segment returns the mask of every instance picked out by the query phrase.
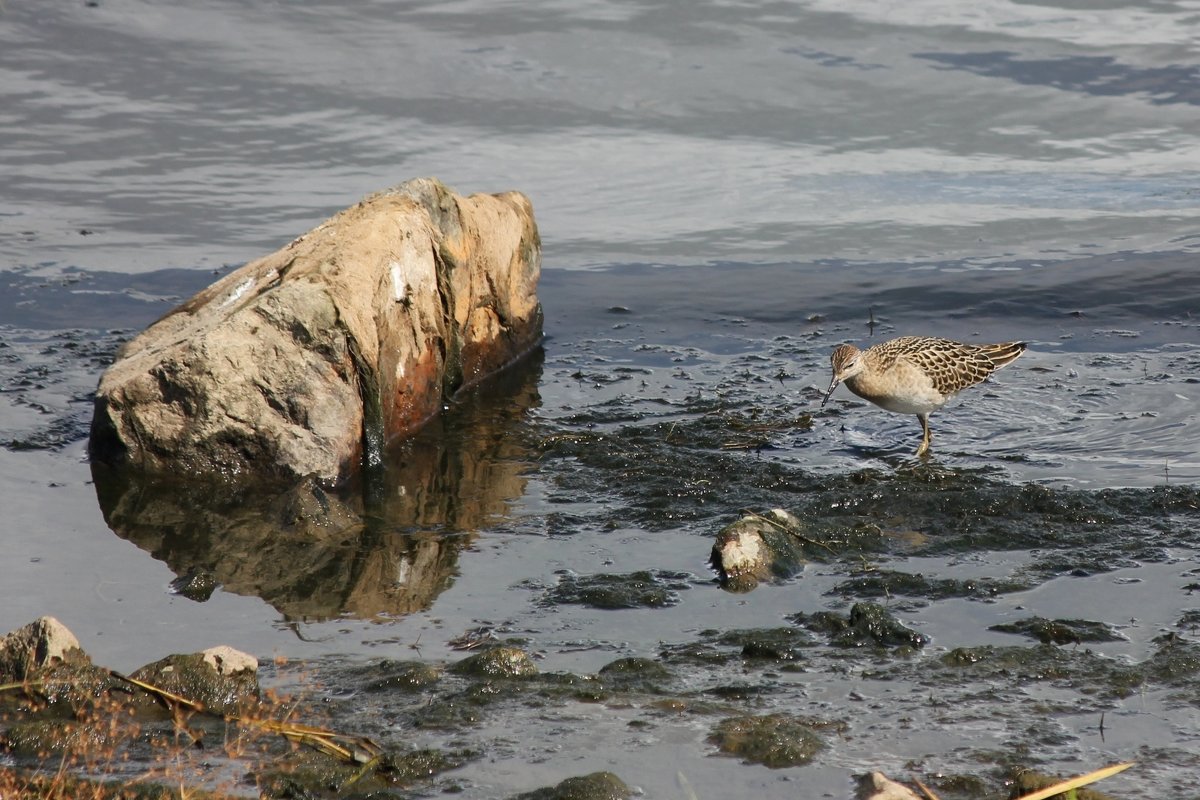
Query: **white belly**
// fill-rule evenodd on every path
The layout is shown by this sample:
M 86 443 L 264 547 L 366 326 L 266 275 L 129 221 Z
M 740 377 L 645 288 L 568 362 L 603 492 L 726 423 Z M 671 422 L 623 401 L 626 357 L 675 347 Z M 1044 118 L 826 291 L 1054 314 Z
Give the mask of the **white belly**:
M 856 394 L 889 411 L 905 414 L 928 414 L 942 407 L 954 395 L 944 395 L 934 389 L 930 381 L 921 374 L 920 379 L 891 381 L 865 380 L 853 378 L 846 381 L 847 387 Z M 889 375 L 893 378 L 901 376 Z
M 934 392 L 926 395 L 919 395 L 901 396 L 897 395 L 874 398 L 867 398 L 880 407 L 893 412 L 905 414 L 928 414 L 942 407 L 951 398 Z

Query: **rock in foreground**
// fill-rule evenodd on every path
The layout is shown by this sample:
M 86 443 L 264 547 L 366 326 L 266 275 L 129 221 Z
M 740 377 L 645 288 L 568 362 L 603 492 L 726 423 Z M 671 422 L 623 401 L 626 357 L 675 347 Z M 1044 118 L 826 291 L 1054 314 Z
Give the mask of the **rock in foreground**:
M 535 292 L 540 272 L 540 243 L 529 200 L 519 192 L 461 197 L 433 179 L 418 179 L 365 199 L 270 255 L 245 265 L 201 292 L 130 341 L 99 381 L 89 449 L 93 459 L 155 473 L 267 476 L 288 479 L 309 476 L 335 481 L 356 472 L 364 457 L 372 460 L 386 440 L 412 432 L 440 409 L 444 400 L 525 354 L 540 341 L 542 316 Z
M 0 683 L 25 681 L 35 671 L 65 662 L 82 663 L 90 662 L 73 633 L 54 617 L 43 616 L 23 627 L 0 637 Z

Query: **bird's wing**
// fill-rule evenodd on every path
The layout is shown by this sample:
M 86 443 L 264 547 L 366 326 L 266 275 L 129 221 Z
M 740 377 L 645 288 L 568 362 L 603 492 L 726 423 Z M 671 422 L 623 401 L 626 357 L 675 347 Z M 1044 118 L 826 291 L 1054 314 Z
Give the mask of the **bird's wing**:
M 919 347 L 911 347 L 897 355 L 897 360 L 904 359 L 916 366 L 929 377 L 935 389 L 943 395 L 950 395 L 983 381 L 996 369 L 996 365 L 980 347 L 946 340 L 925 340 Z

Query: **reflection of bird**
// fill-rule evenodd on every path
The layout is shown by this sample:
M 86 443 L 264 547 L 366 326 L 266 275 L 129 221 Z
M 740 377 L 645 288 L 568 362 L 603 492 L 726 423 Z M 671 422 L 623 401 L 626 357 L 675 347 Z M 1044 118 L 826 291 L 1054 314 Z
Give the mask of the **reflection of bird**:
M 862 351 L 850 343 L 839 346 L 831 355 L 833 378 L 828 392 L 822 402 L 823 408 L 840 382 L 844 382 L 853 393 L 889 411 L 915 414 L 921 422 L 924 437 L 916 456 L 928 454 L 931 438 L 927 417 L 960 391 L 984 380 L 996 370 L 1012 362 L 1026 350 L 1025 342 L 974 345 L 933 337 L 917 337 L 909 336 L 882 342 Z

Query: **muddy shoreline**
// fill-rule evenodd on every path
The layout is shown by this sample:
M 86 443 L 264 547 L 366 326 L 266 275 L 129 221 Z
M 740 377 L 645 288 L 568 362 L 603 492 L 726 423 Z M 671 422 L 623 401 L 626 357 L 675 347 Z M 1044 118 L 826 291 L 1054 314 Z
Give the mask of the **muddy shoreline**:
M 757 766 L 775 770 L 804 766 L 830 749 L 843 749 L 899 714 L 902 729 L 916 722 L 903 714 L 920 705 L 933 707 L 936 724 L 949 727 L 965 724 L 959 702 L 982 680 L 991 684 L 993 717 L 1022 685 L 1069 686 L 1073 695 L 1058 712 L 1102 717 L 1135 693 L 1193 694 L 1200 685 L 1200 648 L 1176 635 L 1160 637 L 1156 654 L 1140 664 L 1118 665 L 1085 649 L 1058 646 L 1107 639 L 1075 636 L 1052 644 L 954 649 L 937 658 L 918 657 L 929 640 L 904 626 L 882 605 L 857 601 L 847 613 L 799 614 L 780 627 L 705 632 L 695 639 L 664 646 L 653 658 L 617 658 L 593 674 L 545 671 L 527 649 L 528 638 L 480 631 L 457 642 L 464 655 L 452 663 L 384 658 L 356 664 L 276 663 L 266 670 L 267 691 L 260 691 L 253 658 L 223 650 L 232 667 L 220 675 L 199 656 L 169 656 L 127 676 L 96 665 L 78 648 L 31 665 L 21 675 L 7 674 L 0 696 L 0 745 L 9 756 L 0 769 L 0 786 L 22 797 L 83 790 L 81 781 L 98 782 L 117 798 L 138 784 L 138 797 L 173 797 L 180 786 L 221 796 L 297 797 L 410 796 L 488 790 L 478 777 L 462 777 L 465 766 L 485 764 L 502 750 L 526 750 L 523 734 L 498 740 L 486 734 L 506 717 L 524 718 L 527 726 L 587 726 L 597 712 L 618 717 L 636 738 L 691 736 L 710 756 L 738 759 L 725 772 Z M 978 767 L 964 772 L 948 771 L 934 754 L 905 766 L 907 780 L 920 780 L 946 798 L 1001 797 L 1014 780 L 1036 771 L 1056 742 L 1048 729 L 1018 752 L 971 754 Z M 822 671 L 860 669 L 865 690 L 853 692 L 836 716 L 763 712 L 765 704 L 791 693 Z M 512 798 L 629 798 L 640 792 L 635 777 L 604 771 L 571 777 Z M 604 608 L 657 607 L 644 591 L 653 578 L 610 575 Z M 924 687 L 919 692 L 868 694 L 867 683 Z M 1028 717 L 1028 708 L 1008 708 L 1014 719 Z M 854 776 L 847 774 L 843 796 L 850 796 Z

